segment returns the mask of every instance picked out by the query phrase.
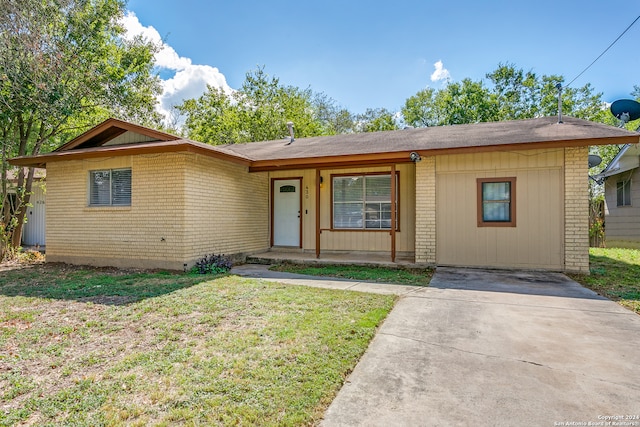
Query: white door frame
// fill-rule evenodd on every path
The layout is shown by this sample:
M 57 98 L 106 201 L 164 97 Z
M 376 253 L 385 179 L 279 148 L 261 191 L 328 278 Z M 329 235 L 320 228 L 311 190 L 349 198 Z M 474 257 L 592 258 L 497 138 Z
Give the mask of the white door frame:
M 271 178 L 271 246 L 289 246 L 302 248 L 302 205 L 303 201 L 302 194 L 302 177 L 292 177 L 288 178 Z M 282 184 L 282 181 L 287 181 L 287 184 L 296 186 L 297 198 L 297 212 L 289 212 L 289 218 L 297 219 L 298 222 L 297 227 L 293 224 L 297 232 L 297 243 L 284 245 L 278 242 L 278 238 L 276 235 L 276 220 L 275 215 L 277 215 L 276 202 L 276 194 L 279 193 L 279 188 L 276 184 Z

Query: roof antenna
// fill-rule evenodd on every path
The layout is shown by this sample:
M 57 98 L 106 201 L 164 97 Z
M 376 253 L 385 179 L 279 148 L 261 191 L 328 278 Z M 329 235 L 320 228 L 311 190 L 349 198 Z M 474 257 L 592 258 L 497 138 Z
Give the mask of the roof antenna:
M 290 137 L 290 141 L 284 145 L 289 145 L 294 142 L 294 133 L 293 129 L 294 127 L 294 123 L 290 121 L 286 123 L 289 131 Z
M 559 124 L 563 123 L 562 118 L 562 85 L 563 84 L 559 83 L 555 86 L 558 90 L 558 122 Z

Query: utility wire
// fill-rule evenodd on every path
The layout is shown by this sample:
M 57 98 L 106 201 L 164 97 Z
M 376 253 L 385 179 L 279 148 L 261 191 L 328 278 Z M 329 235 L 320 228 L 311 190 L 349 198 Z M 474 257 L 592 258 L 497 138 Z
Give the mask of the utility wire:
M 606 49 L 590 64 L 572 80 L 564 87 L 566 88 L 568 87 L 583 74 L 601 58 L 619 39 L 640 19 L 640 15 L 639 15 Z

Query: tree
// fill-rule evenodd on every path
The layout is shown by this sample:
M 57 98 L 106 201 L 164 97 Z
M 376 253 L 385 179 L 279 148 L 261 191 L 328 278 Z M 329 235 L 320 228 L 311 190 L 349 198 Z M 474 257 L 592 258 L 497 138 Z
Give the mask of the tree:
M 338 105 L 336 101 L 332 98 L 323 93 L 315 93 L 313 97 L 312 104 L 313 116 L 319 123 L 322 135 L 333 135 L 351 133 L 355 132 L 355 120 L 353 114 L 346 109 Z
M 473 81 L 469 79 L 465 79 L 460 82 L 451 82 L 444 88 L 436 91 L 430 88 L 420 91 L 415 95 L 407 99 L 402 109 L 402 113 L 407 124 L 417 127 L 473 123 L 497 120 L 496 109 L 496 101 L 490 96 L 490 92 L 481 81 Z
M 438 90 L 427 88 L 406 100 L 402 113 L 407 123 L 417 127 L 522 119 L 553 115 L 558 113 L 558 90 L 556 86 L 564 82 L 564 77 L 557 75 L 545 75 L 541 77 L 532 72 L 516 68 L 514 64 L 499 64 L 495 70 L 485 75 L 489 82 L 486 87 L 484 82 L 465 79 L 460 82 L 451 82 L 443 88 Z M 591 84 L 578 88 L 563 88 L 562 101 L 563 114 L 570 115 L 589 120 L 603 120 L 603 104 L 600 93 L 595 93 Z
M 362 114 L 357 115 L 356 120 L 356 130 L 359 132 L 372 132 L 392 130 L 398 129 L 398 127 L 394 113 L 384 108 L 373 109 L 369 108 Z
M 229 95 L 220 89 L 209 86 L 204 94 L 196 99 L 187 100 L 175 108 L 186 116 L 185 128 L 189 138 L 212 144 L 241 143 L 277 139 L 288 135 L 287 122 L 294 122 L 296 136 L 303 137 L 323 134 L 323 124 L 314 116 L 314 94 L 310 89 L 302 90 L 296 87 L 281 85 L 277 77 L 269 77 L 264 71 L 264 67 L 248 72 L 241 88 Z
M 124 3 L 118 0 L 4 0 L 0 4 L 0 135 L 2 146 L 2 190 L 4 220 L 0 225 L 0 231 L 5 243 L 14 248 L 19 247 L 26 210 L 33 182 L 33 170 L 20 168 L 17 172 L 16 205 L 12 208 L 8 206 L 7 159 L 14 156 L 35 155 L 52 148 L 56 138 L 66 132 L 75 134 L 102 119 L 112 116 L 149 125 L 160 124 L 160 116 L 154 111 L 155 97 L 160 91 L 159 79 L 153 72 L 153 55 L 156 47 L 139 37 L 132 40 L 123 39 L 124 30 L 117 22 L 124 12 Z
M 497 69 L 486 75 L 493 85 L 491 95 L 496 103 L 497 111 L 497 116 L 502 120 L 511 120 L 535 117 L 537 115 L 540 102 L 540 90 L 537 76 L 531 71 L 525 72 L 521 69 L 516 69 L 514 65 L 510 64 L 499 64 Z

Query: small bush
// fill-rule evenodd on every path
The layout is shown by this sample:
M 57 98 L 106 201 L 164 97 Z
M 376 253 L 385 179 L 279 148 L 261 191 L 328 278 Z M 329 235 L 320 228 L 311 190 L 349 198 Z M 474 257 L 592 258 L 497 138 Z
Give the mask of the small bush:
M 23 252 L 17 252 L 17 259 L 20 263 L 25 264 L 30 264 L 41 263 L 45 262 L 45 257 L 40 251 L 27 250 Z
M 230 258 L 222 254 L 218 255 L 214 254 L 205 255 L 202 259 L 198 260 L 192 268 L 191 272 L 195 274 L 220 274 L 228 272 L 232 266 L 232 262 Z

